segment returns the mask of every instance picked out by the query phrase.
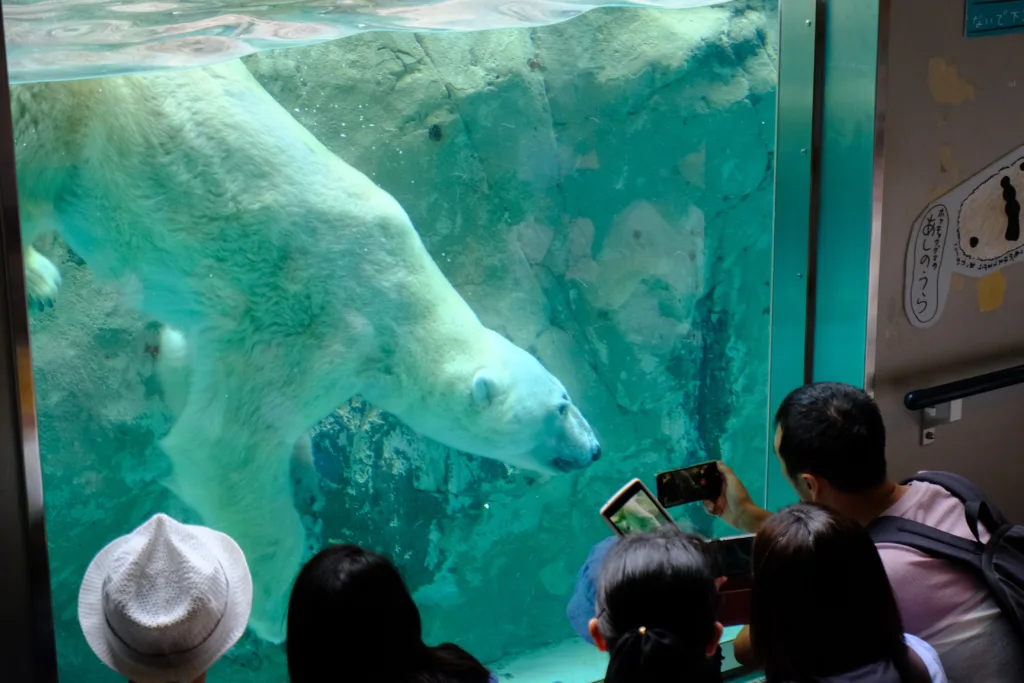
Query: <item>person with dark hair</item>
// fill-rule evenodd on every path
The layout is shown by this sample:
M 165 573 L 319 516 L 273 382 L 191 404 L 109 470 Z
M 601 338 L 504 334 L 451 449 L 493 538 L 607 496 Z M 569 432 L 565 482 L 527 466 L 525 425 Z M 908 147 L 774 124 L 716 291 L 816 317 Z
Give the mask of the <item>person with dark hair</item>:
M 609 548 L 600 571 L 596 600 L 597 615 L 589 622 L 590 634 L 598 648 L 609 653 L 610 657 L 604 683 L 717 683 L 721 681 L 721 655 L 718 647 L 723 628 L 715 619 L 719 599 L 714 559 L 705 541 L 670 526 L 656 531 L 625 536 Z
M 473 656 L 453 643 L 430 647 L 423 642 L 420 614 L 396 566 L 385 557 L 353 545 L 333 545 L 322 550 L 303 567 L 292 590 L 287 621 L 287 664 L 291 683 L 323 683 L 340 662 L 363 662 L 367 673 L 374 680 L 391 683 L 496 683 L 497 679 Z
M 879 555 L 867 533 L 857 523 L 818 505 L 802 503 L 785 509 L 768 519 L 758 532 L 753 545 L 754 584 L 751 602 L 751 623 L 734 644 L 739 661 L 763 665 L 769 683 L 829 682 L 886 683 L 946 683 L 946 677 L 934 649 L 919 639 L 904 635 L 900 614 Z
M 801 500 L 820 503 L 866 527 L 879 516 L 902 517 L 969 540 L 975 539 L 967 524 L 964 504 L 943 487 L 921 481 L 901 486 L 888 477 L 885 452 L 886 438 L 884 422 L 876 402 L 865 392 L 848 384 L 814 383 L 795 389 L 783 401 L 776 414 L 774 447 L 784 472 Z M 908 632 L 929 642 L 938 650 L 950 681 L 956 683 L 1024 681 L 1024 654 L 1011 624 L 1006 620 L 984 582 L 968 569 L 900 544 L 880 543 L 876 546 L 886 571 Z M 752 502 L 747 490 L 729 467 L 719 464 L 725 482 L 719 500 L 704 503 L 707 510 L 743 532 L 756 532 L 772 515 Z M 982 542 L 988 541 L 988 532 L 982 528 Z

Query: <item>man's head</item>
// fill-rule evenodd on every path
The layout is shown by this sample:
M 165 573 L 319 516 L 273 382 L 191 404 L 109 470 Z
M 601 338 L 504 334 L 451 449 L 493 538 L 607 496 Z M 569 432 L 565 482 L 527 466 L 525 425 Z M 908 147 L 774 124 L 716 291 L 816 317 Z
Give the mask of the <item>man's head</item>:
M 874 491 L 888 480 L 885 453 L 885 427 L 878 407 L 869 395 L 856 387 L 838 383 L 815 383 L 798 388 L 785 398 L 776 415 L 775 449 L 787 474 L 802 500 L 817 502 L 841 511 L 843 499 Z

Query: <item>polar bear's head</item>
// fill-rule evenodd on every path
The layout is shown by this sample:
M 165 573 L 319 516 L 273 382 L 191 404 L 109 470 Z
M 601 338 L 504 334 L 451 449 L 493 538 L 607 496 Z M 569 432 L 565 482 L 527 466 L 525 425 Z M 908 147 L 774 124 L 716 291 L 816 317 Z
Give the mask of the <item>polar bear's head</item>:
M 401 417 L 415 430 L 446 445 L 474 455 L 494 459 L 519 468 L 549 473 L 564 473 L 586 468 L 600 457 L 601 447 L 596 436 L 560 381 L 545 369 L 536 358 L 493 331 L 486 330 L 488 338 L 471 358 L 460 358 L 444 368 L 435 368 L 433 373 L 439 381 L 420 406 Z
M 473 448 L 461 449 L 526 469 L 545 472 L 568 472 L 588 467 L 600 457 L 601 447 L 591 427 L 571 399 L 565 387 L 530 354 L 509 343 L 512 350 L 503 363 L 481 368 L 472 376 L 469 395 L 475 427 L 470 429 Z

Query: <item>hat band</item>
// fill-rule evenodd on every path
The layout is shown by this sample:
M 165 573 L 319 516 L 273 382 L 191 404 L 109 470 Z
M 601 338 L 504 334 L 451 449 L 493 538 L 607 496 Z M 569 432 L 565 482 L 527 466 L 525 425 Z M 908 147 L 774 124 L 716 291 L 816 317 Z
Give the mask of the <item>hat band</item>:
M 170 652 L 150 653 L 137 650 L 123 639 L 111 623 L 104 611 L 104 619 L 109 633 L 113 635 L 123 647 L 129 651 L 145 657 L 173 657 L 186 655 L 202 647 L 215 633 L 228 612 L 231 598 L 231 590 L 230 579 L 218 559 L 218 565 L 224 577 L 226 586 L 226 597 L 225 608 L 219 616 L 218 620 L 200 642 L 193 646 L 182 650 Z

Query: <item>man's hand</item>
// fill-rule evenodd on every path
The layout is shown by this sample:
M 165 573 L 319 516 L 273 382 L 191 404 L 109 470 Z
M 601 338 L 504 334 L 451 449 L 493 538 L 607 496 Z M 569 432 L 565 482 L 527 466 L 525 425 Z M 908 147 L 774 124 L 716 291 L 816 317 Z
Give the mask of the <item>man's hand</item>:
M 731 469 L 722 462 L 716 464 L 723 478 L 722 492 L 717 501 L 704 501 L 704 507 L 708 513 L 720 517 L 729 525 L 741 531 L 754 534 L 771 514 L 754 504 L 746 488 Z

